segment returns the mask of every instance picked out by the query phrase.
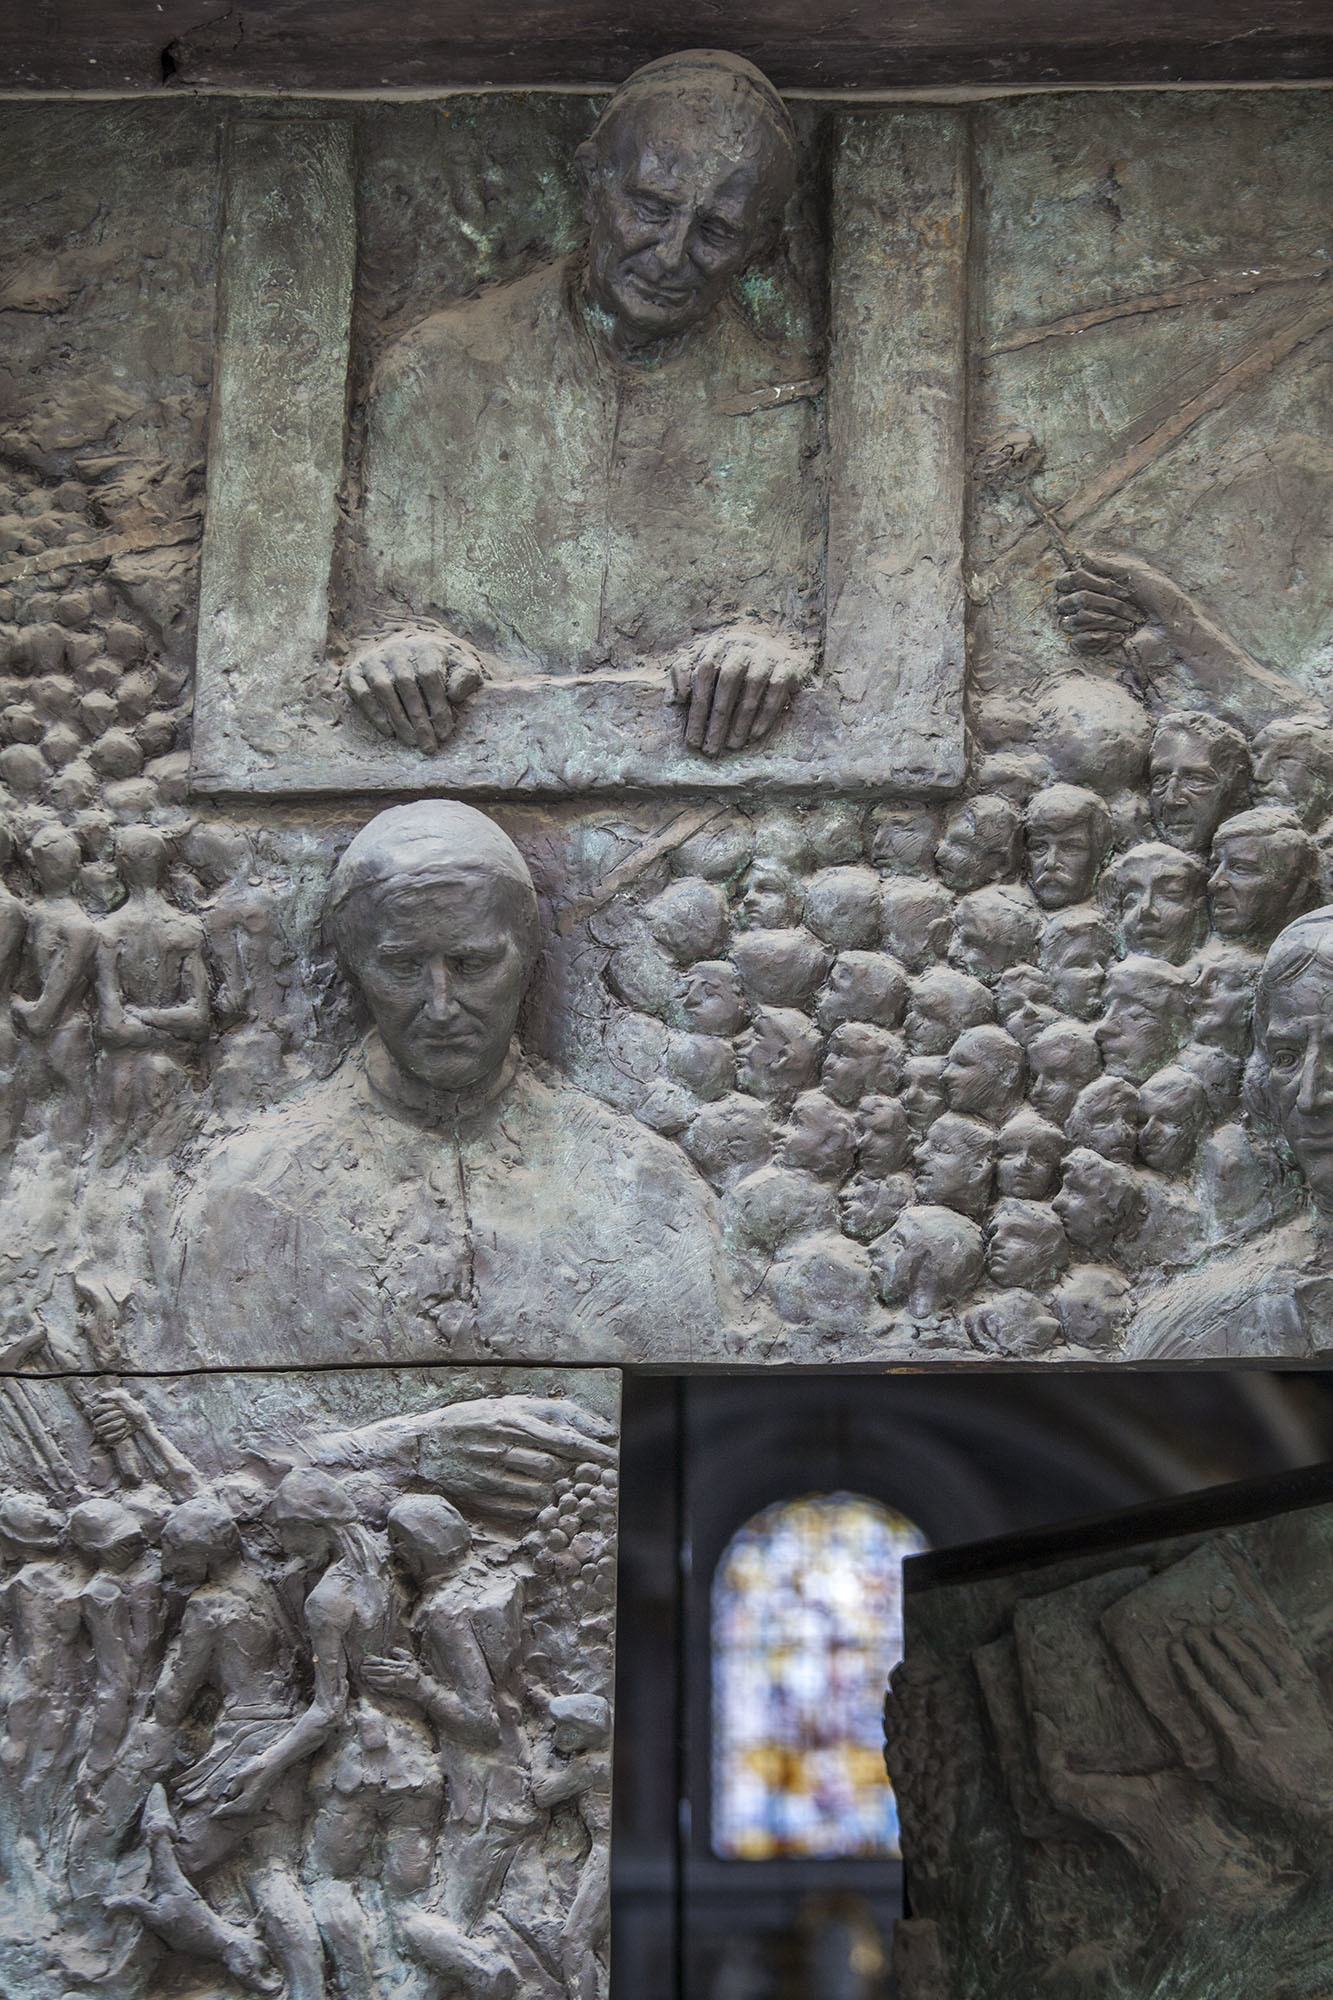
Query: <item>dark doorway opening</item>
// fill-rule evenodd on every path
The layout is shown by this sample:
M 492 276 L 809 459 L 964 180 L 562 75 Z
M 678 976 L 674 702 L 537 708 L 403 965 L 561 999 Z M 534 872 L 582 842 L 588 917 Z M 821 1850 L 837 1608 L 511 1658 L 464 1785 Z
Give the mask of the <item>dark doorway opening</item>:
M 1333 1388 L 1320 1377 L 1242 1370 L 1117 1376 L 1106 1373 L 969 1378 L 959 1375 L 626 1377 L 623 1422 L 615 1786 L 612 1861 L 612 2000 L 888 2000 L 890 1931 L 901 1904 L 901 1865 L 887 1854 L 776 1854 L 752 1860 L 719 1851 L 713 1625 L 718 1568 L 740 1532 L 782 1502 L 849 1494 L 907 1520 L 937 1549 L 1333 1458 Z

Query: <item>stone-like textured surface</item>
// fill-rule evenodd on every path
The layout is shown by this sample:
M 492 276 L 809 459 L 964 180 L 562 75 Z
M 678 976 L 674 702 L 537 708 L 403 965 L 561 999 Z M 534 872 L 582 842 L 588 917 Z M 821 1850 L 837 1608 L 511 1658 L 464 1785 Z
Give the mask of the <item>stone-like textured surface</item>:
M 608 1375 L 450 1369 L 160 1378 L 119 1375 L 0 1388 L 3 1758 L 0 1984 L 18 2000 L 59 2000 L 72 1990 L 147 2000 L 188 1993 L 409 2000 L 441 1993 L 594 1997 L 605 1992 L 618 1386 Z
M 92 1366 L 106 1326 L 153 1367 L 360 1360 L 797 1361 L 1307 1357 L 1328 1348 L 1326 925 L 1290 932 L 1254 1017 L 1259 965 L 1280 929 L 1328 896 L 1333 767 L 1327 700 L 1327 291 L 1318 97 L 1074 100 L 844 121 L 938 188 L 934 152 L 965 118 L 971 155 L 969 367 L 923 352 L 858 430 L 840 408 L 834 331 L 833 457 L 861 470 L 904 399 L 949 439 L 969 407 L 970 767 L 948 802 L 771 795 L 493 805 L 536 882 L 542 943 L 515 1027 L 523 1055 L 484 1103 L 423 1117 L 367 1082 L 366 1009 L 335 963 L 323 909 L 335 862 L 371 808 L 351 801 L 225 804 L 189 790 L 186 750 L 226 111 L 214 105 L 16 111 L 5 238 L 10 339 L 0 690 L 4 1340 L 9 1363 L 38 1372 Z M 579 241 L 570 163 L 598 107 L 551 99 L 350 110 L 362 165 L 352 403 L 443 297 L 496 296 Z M 779 254 L 738 281 L 756 337 L 806 350 L 823 342 L 822 115 L 805 108 Z M 330 665 L 320 724 L 378 744 Z M 351 632 L 357 571 L 341 555 L 334 624 Z M 895 222 L 879 283 L 900 284 L 912 233 Z M 730 787 L 756 751 L 695 760 Z M 941 197 L 926 232 L 957 248 L 955 207 Z M 867 209 L 853 262 L 871 271 L 877 236 Z M 162 176 L 176 188 L 173 225 L 152 220 Z M 830 170 L 868 188 L 849 139 Z M 863 389 L 886 336 L 864 322 Z M 1197 206 L 1229 162 L 1238 193 Z M 916 487 L 878 497 L 909 525 Z M 799 737 L 807 685 L 777 727 Z M 431 758 L 386 745 L 405 770 Z
M 908 1997 L 989 2000 L 1032 1990 L 1194 2000 L 1281 1994 L 1313 2000 L 1328 1989 L 1328 1855 L 1333 1826 L 1333 1704 L 1325 1582 L 1333 1515 L 1324 1471 L 1297 1490 L 1225 1489 L 1194 1502 L 1189 1521 L 1111 1517 L 1044 1550 L 1003 1541 L 947 1558 L 948 1574 L 907 1585 L 906 1652 L 886 1705 L 888 1758 L 901 1808 L 911 1918 L 901 1926 L 898 1961 Z

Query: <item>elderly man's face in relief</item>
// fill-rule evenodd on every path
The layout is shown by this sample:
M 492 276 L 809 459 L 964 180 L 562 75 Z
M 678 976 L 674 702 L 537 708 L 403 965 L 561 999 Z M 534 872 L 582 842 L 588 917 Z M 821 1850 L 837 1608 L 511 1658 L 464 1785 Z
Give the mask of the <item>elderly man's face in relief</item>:
M 580 151 L 590 232 L 588 269 L 591 298 L 615 318 L 620 336 L 632 346 L 678 335 L 702 322 L 755 253 L 763 224 L 782 191 L 776 144 L 754 105 L 700 94 L 663 90 L 627 102 L 599 138 Z
M 499 1072 L 515 1028 L 529 965 L 514 896 L 507 882 L 477 870 L 395 888 L 377 898 L 361 892 L 349 911 L 345 947 L 350 970 L 363 994 L 382 1040 L 402 1071 L 433 1088 L 457 1092 L 482 1086 Z

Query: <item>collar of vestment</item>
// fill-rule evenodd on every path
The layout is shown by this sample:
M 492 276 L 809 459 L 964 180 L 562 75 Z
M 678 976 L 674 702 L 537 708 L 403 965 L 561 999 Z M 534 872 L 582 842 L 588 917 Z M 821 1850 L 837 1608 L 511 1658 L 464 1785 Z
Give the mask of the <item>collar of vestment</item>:
M 374 1030 L 362 1044 L 361 1061 L 366 1082 L 373 1097 L 389 1112 L 404 1120 L 427 1127 L 449 1127 L 479 1116 L 509 1088 L 523 1059 L 518 1039 L 511 1040 L 500 1068 L 489 1080 L 467 1091 L 453 1092 L 433 1087 L 410 1075 L 396 1062 Z

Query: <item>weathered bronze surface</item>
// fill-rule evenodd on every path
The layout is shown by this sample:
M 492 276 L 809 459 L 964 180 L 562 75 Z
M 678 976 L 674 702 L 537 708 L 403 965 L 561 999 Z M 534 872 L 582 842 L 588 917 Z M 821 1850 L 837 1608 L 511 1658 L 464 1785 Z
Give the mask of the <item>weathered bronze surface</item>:
M 605 99 L 517 94 L 401 104 L 262 100 L 16 106 L 1 137 L 5 442 L 0 481 L 0 1499 L 10 1643 L 0 1662 L 13 1790 L 0 1886 L 0 1980 L 25 2000 L 286 1991 L 296 1999 L 548 1993 L 602 2000 L 614 1409 L 603 1366 L 1310 1360 L 1333 1347 L 1333 725 L 1329 711 L 1329 162 L 1319 93 L 1077 97 L 904 109 L 792 105 L 737 58 L 688 54 Z M 904 1979 L 941 1985 L 938 1935 L 904 1931 Z M 256 1650 L 231 1659 L 208 1621 L 231 1590 Z M 1018 1694 L 999 1653 L 986 1669 L 997 1711 Z M 1035 1822 L 1060 1807 L 1014 1776 Z

